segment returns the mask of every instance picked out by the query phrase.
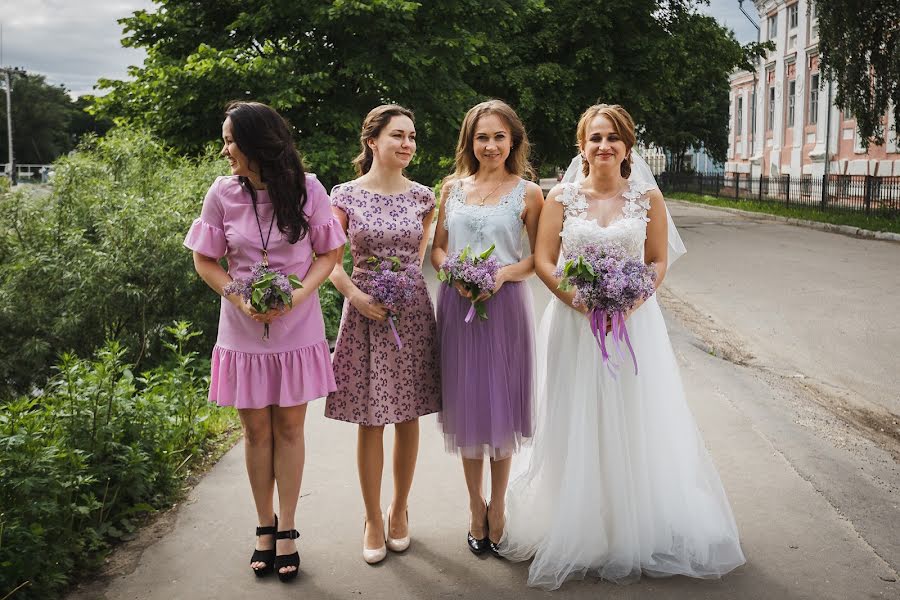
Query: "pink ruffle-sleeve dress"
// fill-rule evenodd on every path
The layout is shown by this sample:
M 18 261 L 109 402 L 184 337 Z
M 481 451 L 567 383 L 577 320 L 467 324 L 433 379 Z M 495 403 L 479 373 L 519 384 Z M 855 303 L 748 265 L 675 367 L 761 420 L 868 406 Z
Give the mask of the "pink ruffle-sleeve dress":
M 263 339 L 263 325 L 250 318 L 222 297 L 217 341 L 213 350 L 209 399 L 223 406 L 234 406 L 239 409 L 258 409 L 273 405 L 284 407 L 295 406 L 325 396 L 336 388 L 318 295 L 313 294 L 285 315 L 272 322 L 268 339 Z M 187 248 L 214 259 L 226 258 L 230 276 L 235 279 L 249 277 L 251 266 L 262 259 L 262 242 L 250 194 L 240 183 L 237 176 L 218 177 L 206 194 L 200 217 L 194 221 L 184 241 Z M 328 194 L 313 174 L 306 175 L 307 200 L 304 210 L 309 222 L 309 233 L 292 245 L 284 240 L 275 223 L 268 244 L 269 267 L 304 279 L 314 260 L 314 256 L 344 246 L 347 238 L 331 211 Z M 274 215 L 272 204 L 265 190 L 257 190 L 257 209 L 262 230 L 265 234 Z

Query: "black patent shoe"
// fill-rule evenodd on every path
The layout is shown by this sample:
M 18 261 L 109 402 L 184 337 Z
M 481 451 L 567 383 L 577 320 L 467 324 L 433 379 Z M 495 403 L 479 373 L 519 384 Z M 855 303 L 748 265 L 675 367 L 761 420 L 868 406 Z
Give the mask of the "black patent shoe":
M 500 554 L 499 550 L 500 544 L 492 541 L 488 538 L 483 541 L 487 541 L 488 549 L 492 555 L 498 558 L 503 559 L 504 557 Z
M 470 531 L 467 536 L 467 542 L 469 548 L 473 554 L 480 555 L 487 551 L 490 542 L 488 537 L 479 539 L 474 537 Z
M 274 561 L 274 569 L 278 576 L 280 582 L 289 582 L 298 576 L 300 559 L 298 550 L 293 553 L 288 555 L 276 555 Z M 295 529 L 284 531 L 278 531 L 276 534 L 276 540 L 281 539 L 299 539 L 299 532 Z M 292 571 L 281 572 L 281 569 L 287 567 L 294 567 Z
M 266 564 L 260 568 L 255 568 L 251 567 L 257 577 L 262 577 L 267 574 L 272 572 L 276 556 L 276 552 L 274 542 L 273 547 L 267 550 L 261 550 L 255 549 L 250 560 L 251 564 L 257 562 L 262 562 Z M 256 527 L 256 536 L 267 535 L 276 535 L 277 531 L 277 514 L 275 517 L 275 526 Z

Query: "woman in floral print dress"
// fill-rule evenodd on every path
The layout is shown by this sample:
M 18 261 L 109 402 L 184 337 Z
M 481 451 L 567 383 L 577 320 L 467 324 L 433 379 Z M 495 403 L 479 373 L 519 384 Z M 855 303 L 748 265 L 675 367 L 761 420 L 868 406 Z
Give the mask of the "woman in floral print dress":
M 395 256 L 405 265 L 421 266 L 428 240 L 427 234 L 435 209 L 435 196 L 429 188 L 406 179 L 403 172 L 416 150 L 413 114 L 397 105 L 383 105 L 372 110 L 364 121 L 361 136 L 362 151 L 355 161 L 359 178 L 335 187 L 331 198 L 334 214 L 344 227 L 350 240 L 354 267 L 350 277 L 338 263 L 330 279 L 346 299 L 333 360 L 337 389 L 327 396 L 326 417 L 359 424 L 357 463 L 366 512 L 363 557 L 371 565 L 385 558 L 387 548 L 401 552 L 409 546 L 407 504 L 418 452 L 418 417 L 440 410 L 440 385 L 435 315 L 424 279 L 419 275 L 416 297 L 394 320 L 403 345 L 398 348 L 384 310 L 366 291 L 370 273 L 365 262 L 371 257 L 382 259 Z M 383 441 L 384 425 L 395 424 L 393 500 L 387 514 L 387 534 L 380 502 L 383 465 Z

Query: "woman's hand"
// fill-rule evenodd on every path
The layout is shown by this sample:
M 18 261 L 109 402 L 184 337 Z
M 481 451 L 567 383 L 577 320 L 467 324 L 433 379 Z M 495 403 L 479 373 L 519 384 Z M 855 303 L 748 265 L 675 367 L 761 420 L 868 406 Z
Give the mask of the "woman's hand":
M 264 313 L 257 312 L 249 303 L 244 301 L 238 294 L 231 294 L 225 297 L 230 302 L 244 314 L 255 321 L 266 324 L 271 323 L 271 321 L 283 313 L 280 311 L 270 310 Z
M 384 306 L 375 302 L 373 296 L 360 291 L 349 298 L 352 306 L 365 317 L 372 320 L 381 321 L 385 321 L 387 317 L 387 311 Z
M 467 299 L 472 300 L 472 294 L 461 282 L 457 281 L 453 283 L 453 286 L 461 296 Z
M 481 293 L 476 300 L 476 302 L 483 301 L 495 295 L 509 278 L 508 276 L 509 272 L 509 265 L 499 268 L 495 277 L 495 285 L 493 290 Z

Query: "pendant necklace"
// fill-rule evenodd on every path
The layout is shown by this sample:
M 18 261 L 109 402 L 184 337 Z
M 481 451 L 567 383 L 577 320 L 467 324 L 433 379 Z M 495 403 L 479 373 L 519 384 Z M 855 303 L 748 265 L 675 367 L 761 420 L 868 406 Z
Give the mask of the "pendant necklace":
M 268 268 L 269 264 L 268 258 L 267 247 L 272 233 L 272 229 L 275 219 L 274 211 L 270 222 L 267 234 L 264 239 L 259 216 L 257 209 L 257 202 L 255 196 L 253 199 L 253 205 L 254 213 L 258 227 L 262 248 L 262 265 Z

